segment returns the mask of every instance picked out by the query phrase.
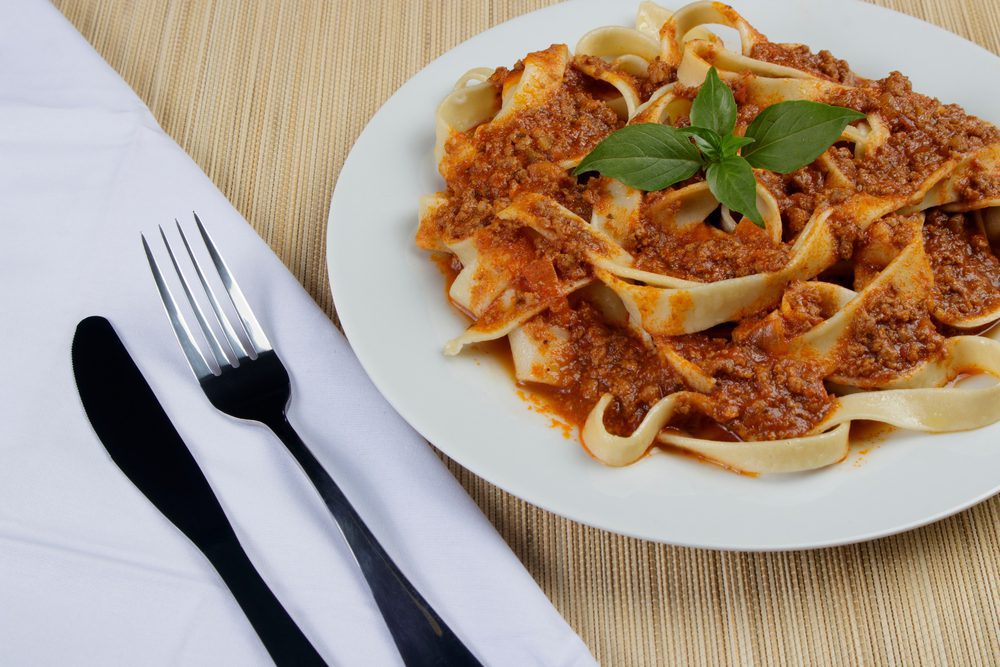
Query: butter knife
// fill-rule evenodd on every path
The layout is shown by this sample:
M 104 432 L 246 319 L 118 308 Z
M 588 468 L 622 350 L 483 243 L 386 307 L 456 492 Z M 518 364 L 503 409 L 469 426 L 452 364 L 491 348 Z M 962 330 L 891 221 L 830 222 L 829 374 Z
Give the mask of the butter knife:
M 183 533 L 202 551 L 235 597 L 276 665 L 326 665 L 323 660 L 262 579 L 240 544 L 230 523 L 204 475 L 108 320 L 97 316 L 84 319 L 77 326 L 72 345 L 73 370 L 79 394 L 89 420 L 111 458 L 134 485 Z

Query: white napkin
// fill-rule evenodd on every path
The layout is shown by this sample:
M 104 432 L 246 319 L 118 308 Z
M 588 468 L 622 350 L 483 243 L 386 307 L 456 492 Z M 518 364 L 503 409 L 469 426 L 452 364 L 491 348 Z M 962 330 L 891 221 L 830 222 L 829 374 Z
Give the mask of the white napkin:
M 283 446 L 264 428 L 233 421 L 212 409 L 195 383 L 162 311 L 138 238 L 143 230 L 163 258 L 156 225 L 172 226 L 175 216 L 189 225 L 196 209 L 219 244 L 293 379 L 291 420 L 407 575 L 482 660 L 493 665 L 583 665 L 593 660 L 485 518 L 422 439 L 392 411 L 363 374 L 346 342 L 291 275 L 187 155 L 160 129 L 145 106 L 53 7 L 44 2 L 19 0 L 0 6 L 0 409 L 0 664 L 177 665 L 268 664 L 268 656 L 232 597 L 201 553 L 154 508 L 112 463 L 86 421 L 70 370 L 70 342 L 78 320 L 99 313 L 111 320 L 206 474 L 258 570 L 323 656 L 334 665 L 389 665 L 401 662 L 369 593 L 327 510 Z

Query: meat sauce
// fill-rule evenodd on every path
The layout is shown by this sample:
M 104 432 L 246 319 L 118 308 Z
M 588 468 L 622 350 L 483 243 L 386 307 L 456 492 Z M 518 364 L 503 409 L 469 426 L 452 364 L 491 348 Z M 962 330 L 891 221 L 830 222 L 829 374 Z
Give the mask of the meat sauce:
M 631 433 L 654 404 L 663 397 L 684 388 L 683 382 L 671 368 L 661 362 L 655 350 L 648 347 L 626 329 L 608 322 L 599 309 L 583 298 L 574 297 L 569 308 L 549 315 L 554 323 L 564 327 L 570 332 L 570 347 L 572 351 L 563 361 L 558 386 L 536 385 L 536 390 L 544 394 L 551 408 L 572 423 L 582 424 L 590 411 L 605 392 L 616 397 L 605 416 L 606 427 L 612 432 L 622 435 Z
M 952 321 L 970 318 L 996 310 L 1000 305 L 1000 263 L 992 250 L 984 232 L 969 214 L 950 214 L 940 211 L 932 211 L 927 217 L 923 229 L 924 241 L 934 276 L 933 300 L 935 312 L 939 318 Z
M 585 279 L 594 275 L 580 248 L 558 246 L 531 232 L 522 232 L 519 243 L 533 244 L 518 272 L 519 287 L 528 294 L 548 294 L 550 306 L 537 317 L 570 332 L 557 382 L 530 387 L 547 409 L 579 427 L 604 393 L 614 397 L 604 417 L 609 432 L 630 435 L 657 401 L 673 393 L 692 390 L 661 353 L 664 344 L 692 362 L 715 383 L 712 390 L 682 404 L 667 429 L 726 440 L 763 440 L 804 436 L 833 409 L 835 402 L 824 379 L 841 372 L 874 384 L 891 379 L 940 354 L 944 339 L 941 318 L 958 318 L 1000 305 L 1000 264 L 971 215 L 927 211 L 922 233 L 934 276 L 933 303 L 910 299 L 887 286 L 861 310 L 833 361 L 786 355 L 787 341 L 832 316 L 836 310 L 806 283 L 794 282 L 786 289 L 781 306 L 774 304 L 736 324 L 648 343 L 623 323 L 612 321 L 586 293 L 552 294 L 552 282 Z M 789 262 L 792 244 L 816 210 L 859 194 L 906 196 L 942 165 L 1000 139 L 997 129 L 959 109 L 913 92 L 907 79 L 897 72 L 878 82 L 857 78 L 845 62 L 824 51 L 815 54 L 800 45 L 757 44 L 750 57 L 799 69 L 844 86 L 826 101 L 868 113 L 878 113 L 890 134 L 877 149 L 856 160 L 850 144 L 836 144 L 827 151 L 828 164 L 836 165 L 837 177 L 817 162 L 786 175 L 757 171 L 758 179 L 776 198 L 785 229 L 779 243 L 745 219 L 729 234 L 705 222 L 679 232 L 653 220 L 648 207 L 663 193 L 645 193 L 640 220 L 621 244 L 633 257 L 637 268 L 705 283 L 780 270 Z M 545 103 L 500 125 L 485 124 L 449 140 L 441 169 L 447 183 L 446 202 L 433 215 L 434 235 L 457 240 L 497 222 L 496 214 L 522 192 L 544 194 L 585 220 L 590 220 L 598 179 L 576 179 L 558 162 L 585 153 L 623 123 L 610 104 L 607 86 L 584 74 L 609 65 L 593 59 L 571 62 L 561 88 Z M 911 222 L 890 216 L 864 233 L 847 218 L 830 218 L 840 257 L 847 266 L 858 265 L 854 288 L 861 289 L 886 266 L 878 257 L 900 252 Z M 675 70 L 656 59 L 645 76 L 633 79 L 643 99 L 677 76 Z M 995 176 L 973 171 L 959 187 L 969 201 L 999 188 Z M 742 126 L 760 111 L 746 103 L 742 83 L 734 84 Z M 521 65 L 497 70 L 490 80 L 499 90 L 506 78 L 519 75 Z M 461 266 L 452 261 L 442 266 L 452 280 Z
M 884 383 L 910 370 L 923 361 L 937 357 L 942 348 L 943 338 L 930 320 L 927 304 L 902 294 L 893 285 L 888 285 L 868 304 L 859 309 L 850 326 L 838 362 L 838 368 L 844 374 L 862 381 L 862 385 L 876 385 Z
M 448 186 L 446 203 L 434 213 L 434 233 L 427 235 L 433 239 L 455 240 L 464 238 L 492 222 L 496 213 L 509 205 L 512 199 L 520 193 L 531 192 L 548 196 L 586 220 L 590 218 L 591 206 L 585 195 L 586 186 L 581 184 L 557 163 L 561 160 L 587 152 L 612 131 L 622 126 L 623 122 L 611 107 L 590 90 L 590 79 L 574 68 L 569 68 L 562 86 L 542 106 L 514 116 L 509 122 L 495 127 L 490 124 L 480 125 L 468 133 L 459 134 L 448 141 L 441 171 Z M 490 79 L 499 89 L 510 71 L 498 70 Z M 418 238 L 418 244 L 432 249 L 435 241 Z
M 748 220 L 742 221 L 733 233 L 726 233 L 709 225 L 700 224 L 683 233 L 670 232 L 644 216 L 623 245 L 633 256 L 637 267 L 644 270 L 698 281 L 711 282 L 778 270 L 786 264 L 790 255 L 788 246 L 774 242 L 758 227 Z
M 858 79 L 845 61 L 835 57 L 826 49 L 813 54 L 807 46 L 799 44 L 784 44 L 765 42 L 754 45 L 749 54 L 751 58 L 807 72 L 816 76 L 847 85 L 854 85 Z
M 844 89 L 830 96 L 827 102 L 854 109 L 863 113 L 876 113 L 886 123 L 890 135 L 870 156 L 856 162 L 855 190 L 874 195 L 899 195 L 911 192 L 935 171 L 948 162 L 1000 140 L 1000 131 L 993 125 L 968 114 L 956 104 L 943 105 L 937 100 L 913 91 L 908 79 L 899 72 L 893 72 L 887 78 Z

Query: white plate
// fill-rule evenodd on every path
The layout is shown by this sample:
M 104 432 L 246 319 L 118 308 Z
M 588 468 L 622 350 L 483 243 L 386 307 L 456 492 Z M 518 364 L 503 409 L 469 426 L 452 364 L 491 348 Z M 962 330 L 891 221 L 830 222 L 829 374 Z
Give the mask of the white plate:
M 862 458 L 856 451 L 840 465 L 805 474 L 748 478 L 661 451 L 629 467 L 614 470 L 589 459 L 574 437 L 568 440 L 518 396 L 511 377 L 494 360 L 465 353 L 455 359 L 442 356 L 441 347 L 468 324 L 446 301 L 443 278 L 428 256 L 414 246 L 418 196 L 443 188 L 433 160 L 434 110 L 459 76 L 473 66 L 509 66 L 524 54 L 561 41 L 572 46 L 588 29 L 609 24 L 631 25 L 638 2 L 609 3 L 605 0 L 576 0 L 522 16 L 478 35 L 435 60 L 406 83 L 380 109 L 358 139 L 341 172 L 332 201 L 328 232 L 328 263 L 335 305 L 349 340 L 372 380 L 401 415 L 432 443 L 474 473 L 533 504 L 581 522 L 623 534 L 675 544 L 722 549 L 766 550 L 808 548 L 860 541 L 912 528 L 952 514 L 992 495 L 1000 488 L 1000 424 L 974 432 L 939 435 L 897 434 Z M 915 89 L 964 106 L 969 111 L 996 123 L 1000 118 L 1000 89 L 987 83 L 1000 81 L 1000 59 L 961 38 L 912 18 L 866 4 L 836 0 L 772 2 L 744 0 L 734 3 L 737 10 L 773 41 L 799 42 L 831 50 L 864 76 L 880 77 L 897 68 L 910 77 Z

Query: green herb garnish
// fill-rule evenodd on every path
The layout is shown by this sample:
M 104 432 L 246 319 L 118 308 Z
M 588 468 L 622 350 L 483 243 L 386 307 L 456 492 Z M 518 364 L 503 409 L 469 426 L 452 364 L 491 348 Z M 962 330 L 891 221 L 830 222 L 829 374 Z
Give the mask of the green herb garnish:
M 597 145 L 574 170 L 574 175 L 595 171 L 641 190 L 659 190 L 684 180 L 704 168 L 709 189 L 721 203 L 763 227 L 763 219 L 756 206 L 756 183 L 752 171 L 754 167 L 781 173 L 792 172 L 812 162 L 837 140 L 848 124 L 866 116 L 850 109 L 804 100 L 784 101 L 766 108 L 749 125 L 744 136 L 733 135 L 738 109 L 732 91 L 720 79 L 712 66 L 692 105 L 690 115 L 691 127 L 681 128 L 653 123 L 629 125 L 612 133 Z

